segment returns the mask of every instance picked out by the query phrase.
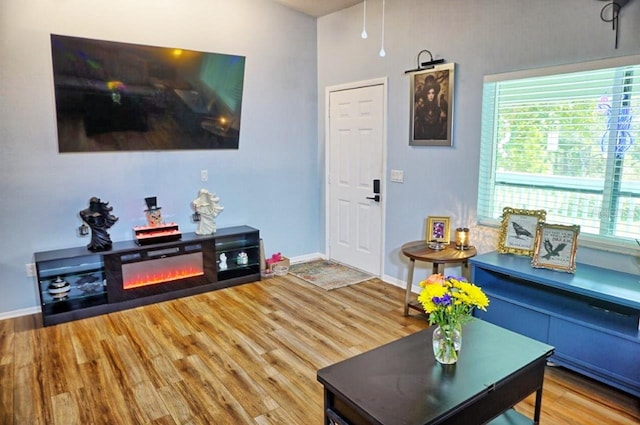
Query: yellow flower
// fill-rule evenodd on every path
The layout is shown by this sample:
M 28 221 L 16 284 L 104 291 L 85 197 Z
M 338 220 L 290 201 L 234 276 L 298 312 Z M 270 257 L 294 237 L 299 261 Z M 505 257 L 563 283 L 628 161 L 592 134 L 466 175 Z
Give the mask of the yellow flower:
M 463 279 L 459 279 L 452 277 L 445 277 L 440 274 L 433 274 L 420 283 L 422 290 L 418 296 L 418 300 L 429 315 L 429 320 L 431 324 L 445 325 L 450 326 L 458 326 L 469 320 L 474 308 L 485 310 L 489 304 L 489 300 L 480 287 L 468 282 Z
M 465 303 L 475 306 L 485 311 L 489 303 L 489 299 L 479 287 L 471 283 L 465 282 L 460 282 L 460 288 L 466 299 Z
M 425 312 L 430 313 L 436 310 L 438 306 L 434 302 L 434 298 L 438 298 L 443 296 L 447 293 L 447 289 L 444 286 L 432 284 L 430 285 L 426 285 L 419 295 L 418 300 L 423 306 Z

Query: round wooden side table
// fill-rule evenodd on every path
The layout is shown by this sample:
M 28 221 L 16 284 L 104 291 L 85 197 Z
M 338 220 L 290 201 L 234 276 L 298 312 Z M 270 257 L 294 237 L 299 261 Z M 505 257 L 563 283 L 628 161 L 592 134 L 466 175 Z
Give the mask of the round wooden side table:
M 402 254 L 409 258 L 410 262 L 405 297 L 404 312 L 404 316 L 408 316 L 409 307 L 424 313 L 422 306 L 416 301 L 410 300 L 415 264 L 416 261 L 430 262 L 433 263 L 433 273 L 442 273 L 445 264 L 461 264 L 463 277 L 469 278 L 468 259 L 473 257 L 477 254 L 476 247 L 470 247 L 464 250 L 455 249 L 455 244 L 451 243 L 442 250 L 435 250 L 430 248 L 425 240 L 405 243 L 401 248 Z

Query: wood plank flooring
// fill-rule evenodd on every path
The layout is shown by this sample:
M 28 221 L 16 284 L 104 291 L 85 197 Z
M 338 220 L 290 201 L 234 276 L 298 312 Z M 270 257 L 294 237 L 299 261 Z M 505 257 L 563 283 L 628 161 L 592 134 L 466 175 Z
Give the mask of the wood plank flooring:
M 325 292 L 290 275 L 74 322 L 43 328 L 38 315 L 0 321 L 0 425 L 171 424 L 301 424 L 323 424 L 323 390 L 315 378 L 318 369 L 425 328 L 429 325 L 420 317 L 402 317 L 404 290 L 374 279 L 357 285 Z M 546 374 L 541 425 L 640 424 L 640 407 L 636 398 L 562 369 L 549 367 Z M 515 407 L 520 411 L 532 416 L 533 396 Z

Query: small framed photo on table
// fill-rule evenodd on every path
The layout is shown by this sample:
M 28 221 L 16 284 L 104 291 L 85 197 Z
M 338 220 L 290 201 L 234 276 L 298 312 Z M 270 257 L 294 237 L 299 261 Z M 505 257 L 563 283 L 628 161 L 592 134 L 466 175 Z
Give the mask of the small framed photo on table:
M 501 230 L 499 235 L 498 248 L 499 254 L 512 254 L 529 256 L 533 255 L 535 239 L 538 225 L 546 219 L 546 210 L 538 210 L 516 209 L 509 207 L 503 208 Z
M 440 243 L 449 244 L 450 242 L 450 217 L 434 216 L 427 217 L 426 230 L 426 242 L 436 242 Z
M 565 225 L 541 223 L 538 227 L 533 257 L 531 265 L 535 268 L 545 268 L 563 271 L 570 273 L 575 273 L 575 260 L 577 248 L 577 240 L 580 230 L 580 226 L 576 225 Z

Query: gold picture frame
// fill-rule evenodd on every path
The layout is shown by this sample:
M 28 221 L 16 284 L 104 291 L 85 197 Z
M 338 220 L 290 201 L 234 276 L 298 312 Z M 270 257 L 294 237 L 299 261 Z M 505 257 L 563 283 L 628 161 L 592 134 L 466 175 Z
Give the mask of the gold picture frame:
M 428 216 L 426 222 L 426 234 L 425 238 L 426 242 L 436 242 L 448 244 L 450 243 L 450 217 L 440 216 Z
M 536 237 L 535 248 L 531 264 L 535 268 L 544 268 L 562 271 L 570 273 L 574 273 L 576 268 L 575 260 L 577 249 L 577 239 L 580 232 L 580 225 L 567 225 L 539 223 Z
M 544 222 L 546 218 L 546 210 L 540 210 L 517 209 L 509 207 L 504 207 L 502 217 L 501 230 L 499 235 L 498 248 L 498 253 L 503 254 L 511 254 L 527 256 L 532 256 L 534 251 L 536 234 L 538 229 L 538 224 Z

